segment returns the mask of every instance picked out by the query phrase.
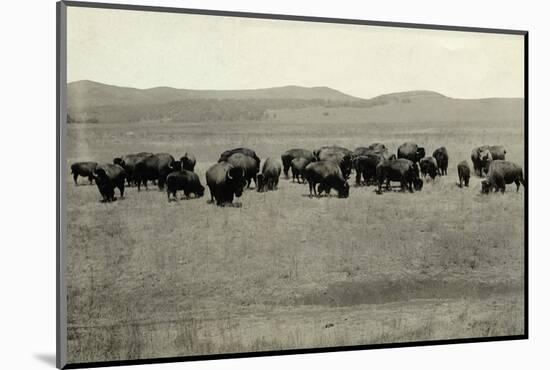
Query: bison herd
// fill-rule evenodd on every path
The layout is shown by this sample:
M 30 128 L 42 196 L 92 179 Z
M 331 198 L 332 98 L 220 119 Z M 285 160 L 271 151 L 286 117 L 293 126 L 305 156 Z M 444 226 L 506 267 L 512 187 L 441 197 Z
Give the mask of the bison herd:
M 348 198 L 349 191 L 348 179 L 354 171 L 356 186 L 376 186 L 379 194 L 385 189 L 390 191 L 392 182 L 398 183 L 402 191 L 420 191 L 425 180 L 447 175 L 449 153 L 445 147 L 438 148 L 427 158 L 425 149 L 414 143 L 408 142 L 398 146 L 397 155 L 390 153 L 385 144 L 375 143 L 365 147 L 358 147 L 354 151 L 338 146 L 325 146 L 312 151 L 305 149 L 289 149 L 281 155 L 281 162 L 273 158 L 266 158 L 260 171 L 261 161 L 254 150 L 246 148 L 235 148 L 221 153 L 218 161 L 206 171 L 206 185 L 209 190 L 212 203 L 222 206 L 232 203 L 235 197 L 240 197 L 246 188 L 250 188 L 253 181 L 258 192 L 272 191 L 277 189 L 281 171 L 288 179 L 290 170 L 293 182 L 309 184 L 309 196 L 318 196 L 335 190 L 339 198 Z M 150 182 L 162 190 L 166 189 L 168 200 L 177 199 L 177 192 L 181 191 L 187 197 L 203 197 L 205 189 L 195 171 L 196 159 L 192 153 L 186 153 L 178 160 L 168 153 L 154 153 L 143 152 L 114 158 L 113 163 L 79 162 L 71 165 L 71 171 L 75 185 L 79 176 L 86 177 L 90 183 L 95 182 L 104 202 L 115 201 L 115 189 L 119 189 L 120 197 L 124 196 L 125 186 L 135 186 L 139 192 L 143 186 L 147 190 Z M 482 192 L 505 191 L 505 185 L 515 183 L 518 191 L 520 186 L 525 184 L 522 168 L 516 164 L 505 160 L 506 152 L 505 147 L 483 145 L 472 150 L 471 159 L 475 175 L 485 178 L 481 182 Z M 469 185 L 470 167 L 467 161 L 463 160 L 457 166 L 460 187 Z

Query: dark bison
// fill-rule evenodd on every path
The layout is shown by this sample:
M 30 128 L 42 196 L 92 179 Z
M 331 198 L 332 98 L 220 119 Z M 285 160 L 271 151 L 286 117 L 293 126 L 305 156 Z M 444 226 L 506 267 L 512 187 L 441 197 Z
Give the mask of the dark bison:
M 521 166 L 511 162 L 503 160 L 493 160 L 489 166 L 487 176 L 482 182 L 482 193 L 488 193 L 491 191 L 498 191 L 505 192 L 505 185 L 507 184 L 516 183 L 516 190 L 519 191 L 520 184 L 525 187 L 525 182 Z
M 201 184 L 198 175 L 191 171 L 183 169 L 179 171 L 175 171 L 169 174 L 166 179 L 166 185 L 168 201 L 170 201 L 170 195 L 171 193 L 176 201 L 177 199 L 177 191 L 181 189 L 184 193 L 185 197 L 189 198 L 190 194 L 195 194 L 196 197 L 202 197 L 204 194 L 204 188 Z
M 138 187 L 139 192 L 142 184 L 144 186 L 148 189 L 147 185 L 147 181 L 157 181 L 160 191 L 164 188 L 165 181 L 168 174 L 175 170 L 179 170 L 179 168 L 173 168 L 174 157 L 166 153 L 158 153 L 151 156 L 144 158 L 135 165 L 134 178 Z
M 264 163 L 262 169 L 262 173 L 257 175 L 257 192 L 263 192 L 267 190 L 274 190 L 277 188 L 279 179 L 281 172 L 281 164 L 276 160 L 272 158 L 267 158 Z
M 312 196 L 312 192 L 317 195 L 316 185 L 319 184 L 319 196 L 323 191 L 328 194 L 332 188 L 336 189 L 339 198 L 347 198 L 349 195 L 349 186 L 341 171 L 340 167 L 334 162 L 325 160 L 325 161 L 312 162 L 305 167 L 305 177 L 309 185 L 310 196 Z
M 253 179 L 256 187 L 257 187 L 257 181 L 256 177 L 259 171 L 256 160 L 252 157 L 241 153 L 235 153 L 227 158 L 227 162 L 235 167 L 240 168 L 244 170 L 245 177 L 247 184 L 248 189 Z
M 337 164 L 340 168 L 344 177 L 346 180 L 350 176 L 352 168 L 352 164 L 353 152 L 346 148 L 341 147 L 337 146 L 325 146 L 313 152 L 314 155 L 318 161 L 331 161 Z
M 462 188 L 464 182 L 464 186 L 468 187 L 469 185 L 470 173 L 470 168 L 467 161 L 465 160 L 461 162 L 457 165 L 457 166 L 459 181 L 459 186 Z
M 219 159 L 218 162 L 220 162 L 227 161 L 229 157 L 233 155 L 233 154 L 240 153 L 248 156 L 253 158 L 256 162 L 257 166 L 257 172 L 259 172 L 261 159 L 260 161 L 260 159 L 253 150 L 246 148 L 240 147 L 242 148 L 237 148 L 225 151 L 221 154 Z
M 78 185 L 77 180 L 78 176 L 87 177 L 90 184 L 92 184 L 93 178 L 93 172 L 96 168 L 98 164 L 95 162 L 76 162 L 71 165 L 71 172 L 75 185 Z
M 358 156 L 353 159 L 353 166 L 355 170 L 356 174 L 356 184 L 361 186 L 361 180 L 363 180 L 366 185 L 368 185 L 374 182 L 376 178 L 376 168 L 379 163 L 385 159 L 382 155 L 371 153 L 366 154 Z
M 136 154 L 129 154 L 114 158 L 112 163 L 119 165 L 124 168 L 127 176 L 127 181 L 128 185 L 135 185 L 135 176 L 134 174 L 137 163 L 143 159 L 153 155 L 152 153 L 143 152 Z
M 194 171 L 194 168 L 196 164 L 196 159 L 194 155 L 192 153 L 186 152 L 180 159 L 181 165 L 183 170 Z
M 503 146 L 497 145 L 492 146 L 484 145 L 473 149 L 471 153 L 471 158 L 474 168 L 474 172 L 479 176 L 481 176 L 488 171 L 489 163 L 493 160 L 505 160 L 506 151 Z
M 424 182 L 419 178 L 418 169 L 415 163 L 407 159 L 401 158 L 402 159 L 384 160 L 378 164 L 376 170 L 378 182 L 378 193 L 381 194 L 383 184 L 386 183 L 386 189 L 390 191 L 391 187 L 390 181 L 400 182 L 401 186 L 401 191 L 406 191 L 407 189 L 411 192 L 415 190 L 421 190 Z
M 227 203 L 233 203 L 234 196 L 239 197 L 243 194 L 243 189 L 246 184 L 245 173 L 242 168 L 235 167 L 227 162 L 223 161 L 215 164 L 206 171 L 206 182 L 210 192 L 212 202 L 215 201 L 218 206 L 223 206 Z
M 312 152 L 308 150 L 304 149 L 290 149 L 281 155 L 281 159 L 283 166 L 283 171 L 287 179 L 289 177 L 288 172 L 291 167 L 291 163 L 293 159 L 299 158 L 303 158 L 311 162 L 315 160 L 315 158 Z
M 296 179 L 299 184 L 301 178 L 305 183 L 304 171 L 306 167 L 311 161 L 305 158 L 294 158 L 291 162 L 291 166 L 293 183 Z
M 421 158 L 425 158 L 425 150 L 423 147 L 419 147 L 416 143 L 407 142 L 399 146 L 397 154 L 397 158 L 402 158 L 407 159 L 415 163 L 419 162 Z
M 423 177 L 429 176 L 430 177 L 431 177 L 433 181 L 439 173 L 438 166 L 436 159 L 432 157 L 427 157 L 420 159 L 419 165 L 420 167 L 420 171 Z
M 118 188 L 120 193 L 120 197 L 124 198 L 124 191 L 126 176 L 125 170 L 121 166 L 114 164 L 101 164 L 103 165 L 98 165 L 93 173 L 93 176 L 99 191 L 103 199 L 102 202 L 110 202 L 116 200 L 113 189 Z
M 446 148 L 444 147 L 440 147 L 433 152 L 433 156 L 436 160 L 439 172 L 439 175 L 443 176 L 448 174 L 447 173 L 449 156 Z

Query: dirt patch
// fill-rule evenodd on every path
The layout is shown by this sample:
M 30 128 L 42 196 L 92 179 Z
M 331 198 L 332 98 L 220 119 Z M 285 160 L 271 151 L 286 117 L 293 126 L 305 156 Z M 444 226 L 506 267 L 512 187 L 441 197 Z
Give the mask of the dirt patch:
M 383 281 L 367 282 L 363 281 L 357 282 L 336 282 L 329 285 L 326 289 L 305 295 L 297 298 L 297 304 L 314 305 L 324 305 L 341 307 L 363 304 L 379 304 L 417 299 L 446 299 L 469 298 L 481 299 L 488 296 L 518 292 L 523 289 L 523 283 L 515 281 L 511 282 L 492 283 L 465 281 L 450 281 L 430 279 L 426 280 L 415 280 Z

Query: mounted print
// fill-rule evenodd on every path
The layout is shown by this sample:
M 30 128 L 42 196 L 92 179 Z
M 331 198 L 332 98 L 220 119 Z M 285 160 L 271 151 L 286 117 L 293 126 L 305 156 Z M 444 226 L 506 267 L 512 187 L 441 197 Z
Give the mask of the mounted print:
M 396 23 L 61 1 L 58 6 L 58 367 L 82 367 L 439 344 L 527 338 L 527 32 Z

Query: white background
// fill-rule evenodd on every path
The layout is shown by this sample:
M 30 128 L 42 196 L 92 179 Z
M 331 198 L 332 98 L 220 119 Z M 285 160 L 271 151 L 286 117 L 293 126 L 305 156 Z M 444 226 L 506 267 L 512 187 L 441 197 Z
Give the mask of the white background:
M 55 355 L 55 44 L 55 0 L 12 0 L 2 3 L 0 33 L 2 42 L 1 65 L 0 135 L 2 156 L 0 171 L 1 252 L 0 265 L 1 302 L 0 307 L 0 368 L 53 368 Z M 346 352 L 142 366 L 135 369 L 271 369 L 312 367 L 325 369 L 342 368 L 350 369 L 377 368 L 440 369 L 488 368 L 513 369 L 549 366 L 544 351 L 549 349 L 549 247 L 546 235 L 549 170 L 544 154 L 548 148 L 548 84 L 550 39 L 548 12 L 543 1 L 420 1 L 347 1 L 311 2 L 295 0 L 273 0 L 262 2 L 250 0 L 156 1 L 127 1 L 136 4 L 347 18 L 500 28 L 525 29 L 530 31 L 529 71 L 530 75 L 530 181 L 530 340 L 524 341 Z

